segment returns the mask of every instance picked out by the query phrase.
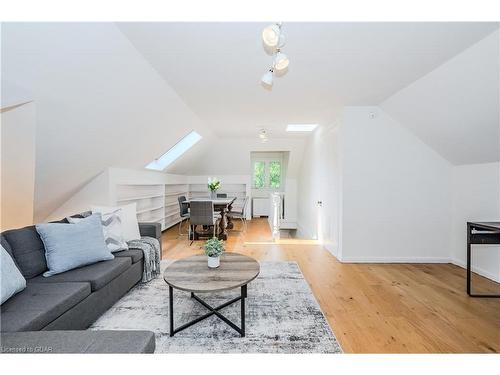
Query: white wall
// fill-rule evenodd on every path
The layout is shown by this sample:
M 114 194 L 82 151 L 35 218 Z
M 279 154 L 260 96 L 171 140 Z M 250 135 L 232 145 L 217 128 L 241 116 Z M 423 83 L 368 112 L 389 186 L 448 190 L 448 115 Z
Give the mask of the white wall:
M 304 235 L 318 235 L 318 230 L 328 233 L 323 238 L 342 261 L 351 262 L 448 262 L 450 258 L 451 164 L 377 107 L 346 107 L 336 127 L 320 130 L 314 133 L 306 150 L 299 183 L 299 224 Z M 320 210 L 316 206 L 316 200 L 326 201 L 330 200 Z
M 141 168 L 168 149 L 193 128 L 205 137 L 210 133 L 196 116 L 113 23 L 2 23 L 2 77 L 32 94 L 37 107 L 35 221 L 41 221 L 109 166 L 132 168 Z
M 453 168 L 452 177 L 452 217 L 451 258 L 453 263 L 465 267 L 466 263 L 466 222 L 471 221 L 500 221 L 500 163 L 488 163 L 458 166 Z M 500 246 L 486 245 L 479 246 L 473 246 L 472 258 L 473 270 L 478 273 L 500 283 Z
M 298 181 L 298 193 L 299 197 L 298 206 L 299 227 L 297 233 L 299 237 L 319 239 L 323 242 L 326 248 L 336 255 L 341 235 L 340 230 L 341 208 L 340 204 L 341 198 L 341 166 L 339 149 L 340 145 L 340 125 L 341 121 L 339 117 L 334 126 L 327 127 L 323 126 L 318 128 L 310 137 L 305 148 Z M 317 201 L 322 201 L 322 207 L 318 206 Z
M 3 111 L 0 116 L 1 130 L 1 169 L 0 173 L 1 187 L 1 210 L 0 228 L 3 230 L 25 226 L 33 223 L 34 209 L 33 205 L 35 184 L 35 144 L 36 108 L 34 103 L 29 103 Z
M 449 262 L 451 170 L 450 164 L 422 141 L 393 120 L 377 107 L 349 107 L 345 109 L 342 135 L 343 207 L 342 261 L 434 262 Z

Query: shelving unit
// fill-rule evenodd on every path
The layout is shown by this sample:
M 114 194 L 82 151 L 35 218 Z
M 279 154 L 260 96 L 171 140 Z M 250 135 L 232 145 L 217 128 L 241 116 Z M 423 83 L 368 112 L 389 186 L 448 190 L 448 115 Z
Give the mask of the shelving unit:
M 164 217 L 165 202 L 164 189 L 164 184 L 118 184 L 116 187 L 116 204 L 119 206 L 133 203 L 137 203 L 137 217 L 139 222 L 160 222 L 163 230 L 165 226 Z
M 207 184 L 200 179 L 196 179 L 190 183 L 167 183 L 145 184 L 121 183 L 115 185 L 115 192 L 111 204 L 121 206 L 135 202 L 137 205 L 137 217 L 139 222 L 160 222 L 163 231 L 179 223 L 181 219 L 178 201 L 179 196 L 186 196 L 187 199 L 196 198 L 208 198 L 210 195 Z M 232 207 L 236 210 L 241 210 L 245 197 L 249 191 L 246 183 L 223 183 L 222 187 L 217 193 L 225 193 L 230 197 L 235 197 L 237 198 Z

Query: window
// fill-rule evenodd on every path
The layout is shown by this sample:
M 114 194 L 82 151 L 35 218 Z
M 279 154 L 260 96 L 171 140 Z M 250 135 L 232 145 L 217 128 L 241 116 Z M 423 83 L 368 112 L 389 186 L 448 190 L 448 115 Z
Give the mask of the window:
M 263 188 L 265 185 L 265 162 L 261 161 L 256 161 L 254 164 L 254 184 L 253 184 L 255 188 Z
M 281 186 L 282 175 L 281 162 L 280 160 L 255 160 L 253 163 L 253 188 L 258 189 L 263 189 L 267 188 L 272 189 L 279 189 Z
M 278 161 L 271 161 L 269 164 L 269 186 L 274 189 L 280 188 L 281 182 L 281 163 Z
M 145 167 L 147 169 L 160 171 L 165 169 L 169 165 L 182 155 L 202 138 L 196 131 L 192 131 L 178 142 L 171 148 L 165 153 L 150 163 Z

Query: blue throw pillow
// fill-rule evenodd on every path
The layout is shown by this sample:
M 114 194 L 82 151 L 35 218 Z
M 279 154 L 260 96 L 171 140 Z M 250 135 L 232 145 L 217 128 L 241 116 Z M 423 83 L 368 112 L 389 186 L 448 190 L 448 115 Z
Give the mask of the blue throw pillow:
M 53 223 L 41 224 L 37 224 L 36 229 L 44 243 L 47 266 L 49 270 L 42 275 L 47 277 L 76 268 L 101 261 L 113 259 L 114 257 L 108 249 L 105 242 L 103 234 L 100 214 L 94 214 L 74 224 Z
M 1 293 L 0 291 L 1 304 L 2 304 L 14 295 L 19 292 L 23 290 L 26 286 L 26 281 L 15 264 L 9 253 L 5 250 L 3 246 L 0 246 L 1 250 L 0 267 L 0 271 Z

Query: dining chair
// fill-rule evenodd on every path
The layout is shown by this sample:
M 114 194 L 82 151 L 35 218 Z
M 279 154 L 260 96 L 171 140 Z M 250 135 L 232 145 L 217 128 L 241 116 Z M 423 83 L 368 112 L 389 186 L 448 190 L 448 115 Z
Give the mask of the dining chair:
M 243 226 L 245 233 L 247 229 L 246 216 L 246 210 L 249 199 L 249 198 L 250 197 L 246 196 L 243 203 L 242 207 L 240 211 L 235 211 L 231 210 L 228 214 L 232 219 L 240 219 L 243 225 Z
M 197 225 L 209 226 L 213 226 L 213 237 L 216 237 L 216 230 L 219 219 L 221 218 L 219 214 L 214 212 L 214 206 L 213 201 L 209 200 L 194 200 L 190 202 L 190 217 L 189 234 L 189 238 L 191 241 L 190 246 L 194 240 L 194 233 Z
M 217 193 L 216 196 L 218 198 L 226 198 L 228 197 L 227 193 Z
M 187 235 L 181 233 L 181 227 L 184 220 L 184 219 L 188 219 L 189 221 L 190 215 L 188 205 L 184 203 L 187 200 L 185 196 L 179 196 L 178 199 L 179 207 L 179 211 L 181 219 L 180 223 L 179 224 L 179 235 Z

